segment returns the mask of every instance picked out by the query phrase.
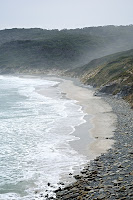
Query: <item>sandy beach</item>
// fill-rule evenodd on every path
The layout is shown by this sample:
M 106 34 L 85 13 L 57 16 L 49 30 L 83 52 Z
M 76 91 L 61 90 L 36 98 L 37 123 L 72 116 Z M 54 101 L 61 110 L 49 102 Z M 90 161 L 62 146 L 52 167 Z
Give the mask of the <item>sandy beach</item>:
M 121 99 L 114 98 L 113 96 L 105 95 L 101 95 L 102 99 L 109 104 L 112 108 L 113 113 L 117 116 L 117 121 L 115 130 L 113 138 L 115 142 L 112 149 L 111 147 L 107 152 L 100 155 L 90 162 L 89 161 L 81 172 L 81 173 L 75 176 L 75 182 L 65 187 L 66 188 L 56 190 L 56 200 L 64 200 L 69 199 L 73 200 L 77 199 L 84 200 L 82 199 L 89 200 L 96 200 L 100 199 L 109 200 L 114 200 L 118 199 L 120 200 L 124 199 L 126 200 L 133 199 L 133 183 L 132 179 L 133 173 L 133 154 L 132 143 L 133 125 L 132 121 L 133 117 L 133 111 L 130 107 L 128 103 Z M 95 132 L 93 128 L 92 133 L 94 136 Z M 94 149 L 94 142 L 92 145 Z M 95 122 L 94 117 L 93 121 Z M 49 200 L 52 198 L 48 198 Z
M 86 132 L 86 135 L 84 135 L 84 128 L 83 130 L 81 129 L 79 134 L 79 130 L 78 132 L 78 137 L 80 137 L 80 140 L 71 142 L 71 145 L 78 151 L 80 151 L 81 145 L 84 149 L 84 152 L 88 158 L 93 159 L 98 156 L 102 153 L 104 153 L 110 148 L 111 148 L 114 142 L 111 138 L 113 137 L 113 133 L 115 129 L 115 126 L 117 118 L 115 114 L 112 111 L 112 110 L 111 106 L 102 99 L 99 97 L 94 96 L 94 92 L 90 89 L 73 84 L 75 83 L 71 80 L 66 80 L 64 79 L 62 83 L 59 86 L 63 93 L 66 93 L 67 98 L 76 100 L 78 104 L 82 106 L 85 113 L 87 113 L 90 117 L 91 122 L 92 124 L 92 128 Z M 91 143 L 87 142 L 87 134 L 91 135 L 92 141 Z M 74 135 L 77 136 L 75 131 Z
M 63 78 L 53 77 L 46 77 L 46 78 L 51 80 L 60 81 L 60 84 L 58 84 L 59 89 L 62 93 L 63 96 L 69 99 L 76 100 L 78 104 L 82 107 L 83 111 L 87 114 L 84 118 L 87 122 L 77 127 L 76 128 L 75 132 L 73 134 L 74 136 L 80 138 L 79 140 L 71 141 L 70 142 L 71 145 L 75 150 L 84 155 L 87 156 L 88 160 L 90 160 L 94 159 L 102 153 L 104 153 L 113 146 L 114 142 L 112 138 L 115 130 L 115 127 L 117 119 L 116 115 L 112 112 L 112 110 L 111 106 L 107 103 L 100 97 L 94 96 L 94 90 L 87 88 L 82 86 L 73 79 L 73 80 Z M 51 95 L 53 95 L 54 90 L 51 89 L 51 92 L 47 92 L 47 90 L 38 90 L 38 92 L 47 96 L 51 97 Z

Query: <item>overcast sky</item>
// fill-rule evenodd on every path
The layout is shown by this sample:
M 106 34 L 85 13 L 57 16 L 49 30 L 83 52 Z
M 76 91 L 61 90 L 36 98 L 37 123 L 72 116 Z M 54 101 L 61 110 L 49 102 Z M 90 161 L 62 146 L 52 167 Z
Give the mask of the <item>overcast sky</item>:
M 36 27 L 46 29 L 62 29 L 66 28 L 68 29 L 73 28 L 77 28 L 93 26 L 114 25 L 126 25 L 133 24 L 133 0 L 0 0 L 0 29 L 11 28 L 27 28 Z

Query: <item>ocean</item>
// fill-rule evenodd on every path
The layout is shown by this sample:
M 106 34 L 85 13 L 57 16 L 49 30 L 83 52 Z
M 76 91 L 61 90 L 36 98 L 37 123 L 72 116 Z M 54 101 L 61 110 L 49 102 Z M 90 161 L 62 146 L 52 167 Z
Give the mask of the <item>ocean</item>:
M 81 106 L 74 100 L 67 99 L 58 86 L 62 80 L 51 80 L 47 78 L 35 77 L 0 76 L 0 200 L 17 200 L 44 199 L 44 195 L 54 196 L 53 190 L 59 187 L 63 187 L 61 181 L 65 184 L 71 182 L 71 175 L 69 174 L 75 171 L 79 171 L 87 160 L 85 156 L 80 154 L 70 146 L 70 141 L 80 140 L 72 134 L 75 130 L 76 127 L 86 122 L 84 118 L 86 114 L 83 111 Z M 42 89 L 45 93 L 41 93 Z

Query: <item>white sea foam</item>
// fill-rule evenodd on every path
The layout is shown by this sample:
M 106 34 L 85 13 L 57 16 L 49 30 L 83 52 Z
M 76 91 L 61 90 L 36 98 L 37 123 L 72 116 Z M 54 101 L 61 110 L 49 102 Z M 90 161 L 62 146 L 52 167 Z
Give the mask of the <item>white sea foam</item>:
M 36 92 L 36 88 L 40 87 L 45 90 L 57 85 L 60 82 L 34 78 L 22 78 L 11 76 L 0 76 L 0 128 L 1 126 L 0 136 L 0 200 L 7 199 L 19 199 L 26 200 L 37 196 L 41 200 L 40 193 L 45 195 L 45 191 L 49 189 L 49 194 L 53 195 L 52 190 L 59 186 L 57 183 L 60 182 L 61 178 L 66 176 L 66 181 L 69 177 L 69 173 L 75 169 L 79 170 L 82 164 L 86 162 L 86 158 L 84 156 L 80 155 L 69 145 L 69 141 L 80 139 L 71 134 L 75 131 L 75 127 L 85 122 L 84 118 L 85 114 L 80 106 L 76 104 L 76 101 L 60 98 L 58 88 L 54 87 L 58 95 L 54 95 L 51 97 L 47 97 Z M 50 183 L 52 187 L 48 187 L 47 183 Z M 37 195 L 34 191 L 38 191 Z

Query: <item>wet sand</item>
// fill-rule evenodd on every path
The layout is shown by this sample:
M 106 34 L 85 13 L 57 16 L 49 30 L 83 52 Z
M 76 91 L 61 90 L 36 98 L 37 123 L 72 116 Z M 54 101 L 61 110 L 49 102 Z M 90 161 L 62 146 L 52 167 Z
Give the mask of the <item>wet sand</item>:
M 70 144 L 75 150 L 84 155 L 87 156 L 87 159 L 90 160 L 94 159 L 102 153 L 104 153 L 113 146 L 114 142 L 112 138 L 114 134 L 117 119 L 116 115 L 112 112 L 112 110 L 111 106 L 107 103 L 100 97 L 94 96 L 94 90 L 87 88 L 83 87 L 77 82 L 73 79 L 72 80 L 64 78 L 52 77 L 46 77 L 46 79 L 51 80 L 57 81 L 61 82 L 57 86 L 62 94 L 62 96 L 73 100 L 76 100 L 78 105 L 82 106 L 83 111 L 88 114 L 83 118 L 86 120 L 86 123 L 82 124 L 76 128 L 75 132 L 72 134 L 76 137 L 81 138 L 78 140 L 70 141 Z M 51 97 L 51 93 L 53 95 L 54 90 L 51 87 L 51 92 L 47 92 L 47 90 L 42 90 L 44 89 L 38 90 L 38 92 L 47 96 Z
M 115 114 L 112 111 L 112 110 L 111 106 L 102 99 L 99 97 L 94 96 L 94 92 L 90 89 L 75 85 L 73 81 L 63 79 L 63 81 L 59 86 L 63 93 L 66 93 L 66 97 L 70 99 L 76 100 L 78 104 L 82 106 L 85 113 L 89 115 L 85 117 L 87 118 L 88 117 L 91 122 L 91 126 L 93 127 L 87 127 L 87 123 L 84 124 L 78 127 L 74 133 L 74 135 L 80 137 L 80 140 L 72 141 L 71 144 L 74 149 L 86 155 L 89 159 L 93 159 L 101 154 L 101 153 L 105 153 L 107 150 L 111 148 L 114 143 L 112 139 L 115 128 L 117 118 Z M 88 136 L 91 137 L 91 142 L 88 137 Z
M 75 182 L 61 189 L 56 190 L 56 199 L 60 199 L 64 200 L 69 199 L 73 200 L 78 199 L 82 200 L 85 199 L 89 200 L 100 199 L 110 200 L 121 199 L 129 200 L 133 199 L 133 178 L 132 180 L 133 172 L 133 152 L 132 145 L 133 125 L 132 121 L 133 117 L 133 111 L 130 107 L 128 103 L 121 99 L 114 98 L 113 96 L 103 95 L 102 94 L 102 98 L 112 107 L 113 112 L 117 115 L 117 119 L 116 128 L 114 133 L 114 137 L 115 142 L 112 148 L 107 151 L 108 152 L 97 157 L 92 161 L 87 163 L 86 165 L 79 175 L 74 176 L 75 178 Z M 48 198 L 49 200 L 52 198 Z

